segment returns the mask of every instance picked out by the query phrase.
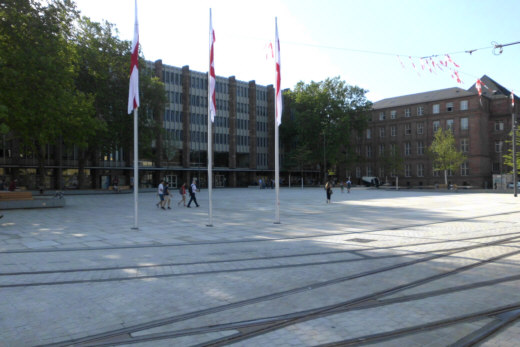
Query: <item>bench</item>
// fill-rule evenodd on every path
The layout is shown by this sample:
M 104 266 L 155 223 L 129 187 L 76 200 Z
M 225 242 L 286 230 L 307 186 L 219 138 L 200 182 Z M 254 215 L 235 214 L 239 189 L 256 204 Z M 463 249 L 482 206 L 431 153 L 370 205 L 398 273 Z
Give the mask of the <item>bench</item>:
M 13 191 L 15 192 L 7 191 L 1 191 L 0 194 L 0 201 L 24 200 L 33 200 L 32 192 L 28 191 Z
M 130 186 L 118 186 L 118 191 L 126 190 L 130 190 Z M 113 186 L 109 186 L 108 190 L 109 189 L 110 190 L 114 190 L 114 187 Z

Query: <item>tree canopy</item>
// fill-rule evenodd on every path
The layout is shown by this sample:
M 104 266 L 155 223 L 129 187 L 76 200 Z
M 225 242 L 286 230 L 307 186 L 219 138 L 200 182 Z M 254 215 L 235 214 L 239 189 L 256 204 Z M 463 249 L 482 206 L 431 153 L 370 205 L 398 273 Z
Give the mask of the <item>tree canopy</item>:
M 440 127 L 435 133 L 433 142 L 429 149 L 430 154 L 433 158 L 434 171 L 445 171 L 445 184 L 447 184 L 447 172 L 450 170 L 457 170 L 466 159 L 466 157 L 461 152 L 456 149 L 453 133 L 449 130 L 444 130 Z
M 350 144 L 351 136 L 354 130 L 360 131 L 366 126 L 367 116 L 371 106 L 365 95 L 367 91 L 359 87 L 349 85 L 338 77 L 333 77 L 320 82 L 312 82 L 308 84 L 300 82 L 296 85 L 293 91 L 286 91 L 284 95 L 286 108 L 283 122 L 280 128 L 281 139 L 286 155 L 290 158 L 289 162 L 301 168 L 304 160 L 309 167 L 319 167 L 323 171 L 336 165 L 347 161 L 347 155 L 350 151 Z M 327 168 L 323 167 L 325 159 Z

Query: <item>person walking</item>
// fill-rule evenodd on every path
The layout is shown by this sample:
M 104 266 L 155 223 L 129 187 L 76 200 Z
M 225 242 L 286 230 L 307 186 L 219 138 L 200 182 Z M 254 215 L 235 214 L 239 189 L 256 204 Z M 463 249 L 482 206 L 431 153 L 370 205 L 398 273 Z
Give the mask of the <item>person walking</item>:
M 346 183 L 347 187 L 347 193 L 350 193 L 351 186 L 352 184 L 350 180 L 350 179 L 349 177 Z
M 184 182 L 179 189 L 179 192 L 181 196 L 181 200 L 178 202 L 178 206 L 180 206 L 181 201 L 182 202 L 185 208 L 186 206 L 186 187 L 185 189 L 186 184 Z
M 171 198 L 168 183 L 165 183 L 164 188 L 164 196 L 165 202 L 164 200 L 164 205 L 167 205 L 167 209 L 171 209 Z
M 326 195 L 327 199 L 326 203 L 330 204 L 331 202 L 331 196 L 333 192 L 332 189 L 332 183 L 331 185 L 330 181 L 327 181 L 325 185 Z
M 187 205 L 187 206 L 189 209 L 192 202 L 192 200 L 195 204 L 197 208 L 198 207 L 200 206 L 197 202 L 196 197 L 196 193 L 197 189 L 196 184 L 194 179 L 189 189 L 190 197 L 190 199 Z
M 158 193 L 160 201 L 155 205 L 158 207 L 162 207 L 160 208 L 165 209 L 164 206 L 164 180 L 161 180 L 161 181 L 158 187 Z

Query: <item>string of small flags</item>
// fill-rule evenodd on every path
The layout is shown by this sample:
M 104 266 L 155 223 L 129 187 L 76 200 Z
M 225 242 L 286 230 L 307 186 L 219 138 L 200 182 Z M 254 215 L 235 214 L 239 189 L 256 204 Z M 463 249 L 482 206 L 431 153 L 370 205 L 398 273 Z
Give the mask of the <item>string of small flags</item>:
M 432 74 L 443 73 L 449 73 L 451 77 L 458 83 L 461 84 L 463 83 L 458 70 L 461 66 L 453 61 L 449 54 L 446 54 L 442 56 L 436 56 L 417 58 L 413 58 L 410 56 L 408 56 L 409 62 L 412 67 L 417 73 L 420 77 L 422 73 L 428 72 Z M 403 68 L 407 68 L 406 67 L 402 60 L 400 55 L 397 55 L 400 64 Z M 413 59 L 419 59 L 419 61 L 416 65 L 416 61 Z M 420 66 L 420 69 L 417 67 Z

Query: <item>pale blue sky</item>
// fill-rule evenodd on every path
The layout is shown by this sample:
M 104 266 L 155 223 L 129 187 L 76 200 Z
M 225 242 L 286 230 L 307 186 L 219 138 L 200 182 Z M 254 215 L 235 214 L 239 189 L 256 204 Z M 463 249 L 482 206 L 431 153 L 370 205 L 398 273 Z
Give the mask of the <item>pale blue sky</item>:
M 213 11 L 213 25 L 216 34 L 215 63 L 217 75 L 247 81 L 254 80 L 260 85 L 274 84 L 274 62 L 266 60 L 266 45 L 274 39 L 274 17 L 278 17 L 282 65 L 282 88 L 291 88 L 299 81 L 319 81 L 329 77 L 339 76 L 348 83 L 370 90 L 367 96 L 372 102 L 389 97 L 458 86 L 467 90 L 479 77 L 486 74 L 505 87 L 520 92 L 520 71 L 517 67 L 520 60 L 520 45 L 505 47 L 501 55 L 493 55 L 491 41 L 503 44 L 520 41 L 520 1 L 440 0 L 266 0 L 262 1 L 216 0 L 179 1 L 171 0 L 138 0 L 140 40 L 145 58 L 149 60 L 163 59 L 163 63 L 176 66 L 189 65 L 192 70 L 208 71 L 208 42 L 209 8 Z M 134 15 L 134 0 L 76 0 L 79 10 L 85 15 L 97 21 L 104 19 L 116 24 L 122 39 L 132 40 Z M 419 57 L 449 53 L 452 59 L 460 66 L 459 70 L 463 83 L 459 84 L 446 72 L 415 72 L 408 56 L 416 57 L 412 59 L 420 71 Z M 485 47 L 470 55 L 463 51 Z M 401 65 L 396 55 L 400 55 L 405 68 Z

